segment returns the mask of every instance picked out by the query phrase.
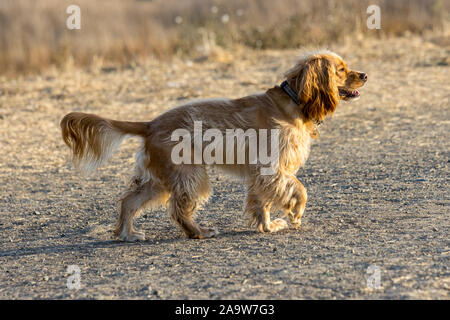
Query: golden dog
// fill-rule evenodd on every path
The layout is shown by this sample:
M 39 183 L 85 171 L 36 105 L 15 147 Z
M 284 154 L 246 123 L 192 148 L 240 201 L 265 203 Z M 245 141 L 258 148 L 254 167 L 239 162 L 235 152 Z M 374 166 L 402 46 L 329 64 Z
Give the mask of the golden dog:
M 276 86 L 262 93 L 237 99 L 216 99 L 191 102 L 168 111 L 149 122 L 132 122 L 109 120 L 96 115 L 80 113 L 69 113 L 61 121 L 63 141 L 72 149 L 74 165 L 84 171 L 90 171 L 100 166 L 114 151 L 126 136 L 138 136 L 142 138 L 142 145 L 136 156 L 137 166 L 130 186 L 121 199 L 121 206 L 117 225 L 114 231 L 115 236 L 125 241 L 144 240 L 144 234 L 133 229 L 133 219 L 140 210 L 149 207 L 166 206 L 172 219 L 188 237 L 201 239 L 216 236 L 217 230 L 199 226 L 193 219 L 195 209 L 209 198 L 210 187 L 205 163 L 189 163 L 175 164 L 171 157 L 176 142 L 171 139 L 172 132 L 181 128 L 193 134 L 195 121 L 201 121 L 203 130 L 214 129 L 226 135 L 227 129 L 278 130 L 277 168 L 272 174 L 261 175 L 261 164 L 248 161 L 244 163 L 219 162 L 210 164 L 246 178 L 247 192 L 245 211 L 249 217 L 251 226 L 256 226 L 260 232 L 275 232 L 288 227 L 287 222 L 281 218 L 270 221 L 270 211 L 282 210 L 295 229 L 300 225 L 307 199 L 306 189 L 296 177 L 296 173 L 306 161 L 309 153 L 311 139 L 318 136 L 317 127 L 326 116 L 334 112 L 340 100 L 351 100 L 359 97 L 358 89 L 368 80 L 365 73 L 349 70 L 345 62 L 337 54 L 327 51 L 320 51 L 302 57 L 285 75 L 285 80 L 281 86 Z M 224 159 L 229 156 L 236 161 L 238 147 L 225 148 Z M 246 152 L 250 148 L 248 139 L 243 141 Z

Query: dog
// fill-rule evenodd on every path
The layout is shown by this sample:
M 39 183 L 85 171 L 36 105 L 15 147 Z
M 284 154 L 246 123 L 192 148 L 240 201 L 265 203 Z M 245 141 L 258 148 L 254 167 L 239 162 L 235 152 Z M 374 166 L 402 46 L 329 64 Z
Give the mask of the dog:
M 141 137 L 142 143 L 137 155 L 135 173 L 128 188 L 120 200 L 120 210 L 117 223 L 113 232 L 116 237 L 124 241 L 145 240 L 144 233 L 133 229 L 133 219 L 144 208 L 154 208 L 162 205 L 166 207 L 172 220 L 189 238 L 202 239 L 217 236 L 216 228 L 206 228 L 199 225 L 193 220 L 195 210 L 209 198 L 210 190 L 207 167 L 213 166 L 244 178 L 247 189 L 244 212 L 249 218 L 249 227 L 255 227 L 261 232 L 276 232 L 288 227 L 287 216 L 293 228 L 299 228 L 307 200 L 307 190 L 296 177 L 296 173 L 308 158 L 311 140 L 318 137 L 318 127 L 327 116 L 333 114 L 341 100 L 350 101 L 360 97 L 358 89 L 367 82 L 367 74 L 349 69 L 343 59 L 335 53 L 328 51 L 318 51 L 300 57 L 294 66 L 285 73 L 283 83 L 258 94 L 236 99 L 216 99 L 193 101 L 169 110 L 149 122 L 134 122 L 110 120 L 93 114 L 69 113 L 61 120 L 62 138 L 72 152 L 74 166 L 83 172 L 90 172 L 103 164 L 114 152 L 124 138 L 131 136 Z M 173 148 L 177 145 L 172 136 L 177 129 L 195 136 L 195 124 L 199 121 L 202 125 L 201 133 L 211 128 L 217 133 L 226 134 L 227 129 L 258 130 L 275 130 L 279 134 L 271 142 L 277 142 L 277 165 L 271 174 L 261 174 L 262 163 L 252 162 L 246 155 L 244 163 L 218 161 L 212 164 L 194 162 L 176 164 L 173 160 Z M 238 146 L 226 147 L 221 157 L 236 160 Z M 283 211 L 282 217 L 271 221 L 270 211 Z M 242 139 L 241 145 L 247 153 L 251 146 L 248 139 Z M 274 151 L 271 143 L 268 149 Z M 200 151 L 206 150 L 203 144 Z M 195 152 L 193 143 L 190 148 Z

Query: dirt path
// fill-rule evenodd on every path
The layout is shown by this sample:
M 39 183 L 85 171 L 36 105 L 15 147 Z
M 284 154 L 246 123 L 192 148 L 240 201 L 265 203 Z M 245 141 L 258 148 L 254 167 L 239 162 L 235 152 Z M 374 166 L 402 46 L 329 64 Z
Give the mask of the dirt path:
M 176 61 L 169 65 L 150 60 L 148 64 L 120 69 L 98 67 L 88 71 L 75 70 L 15 80 L 0 79 L 0 298 L 148 298 L 152 299 L 185 298 L 210 299 L 389 298 L 412 299 L 419 298 L 448 299 L 450 286 L 449 257 L 449 94 L 449 48 L 416 38 L 366 42 L 354 45 L 330 47 L 345 58 L 353 68 L 366 71 L 370 77 L 359 101 L 340 105 L 334 117 L 324 124 L 320 138 L 313 146 L 306 167 L 299 171 L 298 177 L 308 189 L 309 200 L 301 229 L 266 236 L 247 228 L 242 212 L 244 190 L 241 182 L 218 174 L 212 175 L 214 193 L 209 202 L 196 216 L 207 225 L 217 226 L 221 233 L 216 239 L 202 241 L 186 239 L 170 222 L 165 211 L 145 212 L 136 222 L 139 229 L 146 230 L 147 241 L 134 244 L 111 241 L 110 229 L 117 216 L 116 206 L 118 197 L 132 171 L 137 141 L 128 141 L 106 166 L 89 179 L 76 176 L 67 163 L 68 151 L 60 139 L 59 120 L 67 112 L 75 110 L 97 113 L 107 117 L 131 120 L 151 119 L 162 111 L 188 99 L 212 97 L 238 97 L 266 89 L 280 82 L 283 71 L 290 66 L 296 55 L 294 51 L 237 52 L 231 61 L 227 55 L 219 56 L 216 61 L 192 62 Z M 71 290 L 66 287 L 68 265 L 76 265 L 80 267 L 81 290 Z M 368 269 L 371 265 L 379 267 L 381 289 L 367 288 Z

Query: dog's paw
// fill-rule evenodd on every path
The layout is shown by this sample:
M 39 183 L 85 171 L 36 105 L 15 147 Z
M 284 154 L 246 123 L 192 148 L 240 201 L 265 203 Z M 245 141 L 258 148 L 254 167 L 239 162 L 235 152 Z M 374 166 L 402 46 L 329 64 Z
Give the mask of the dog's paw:
M 190 237 L 196 239 L 204 239 L 216 237 L 219 233 L 216 228 L 201 228 L 201 232 Z
M 289 215 L 289 220 L 293 228 L 296 229 L 300 227 L 301 225 L 301 219 L 302 215 L 295 215 L 291 213 Z
M 299 221 L 291 221 L 292 226 L 294 229 L 298 229 L 301 225 L 301 220 L 297 220 Z
M 120 239 L 121 240 L 127 242 L 145 241 L 145 233 L 143 232 L 134 231 L 128 234 L 121 234 Z
M 283 219 L 279 218 L 274 220 L 270 223 L 271 232 L 276 232 L 282 230 L 286 228 L 288 228 L 288 223 Z
M 261 232 L 268 232 L 270 233 L 277 232 L 284 229 L 288 228 L 288 223 L 283 219 L 279 218 L 272 221 L 267 225 L 260 224 L 257 229 Z

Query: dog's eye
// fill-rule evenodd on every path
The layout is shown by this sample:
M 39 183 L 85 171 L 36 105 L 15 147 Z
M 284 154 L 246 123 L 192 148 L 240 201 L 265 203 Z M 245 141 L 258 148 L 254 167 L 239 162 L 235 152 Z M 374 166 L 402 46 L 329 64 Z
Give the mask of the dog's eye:
M 342 67 L 337 71 L 342 72 L 346 71 L 345 70 L 345 69 L 346 68 Z

